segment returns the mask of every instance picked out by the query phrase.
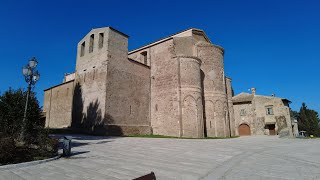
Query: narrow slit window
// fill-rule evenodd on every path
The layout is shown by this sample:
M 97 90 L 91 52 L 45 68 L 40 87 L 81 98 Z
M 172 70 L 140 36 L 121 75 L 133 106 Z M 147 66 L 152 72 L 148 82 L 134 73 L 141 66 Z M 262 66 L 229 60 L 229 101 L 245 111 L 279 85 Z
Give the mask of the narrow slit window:
M 90 44 L 89 49 L 89 53 L 93 52 L 94 44 L 94 35 L 93 33 L 90 37 Z
M 99 48 L 100 50 L 103 46 L 104 40 L 104 33 L 99 33 Z
M 147 65 L 147 51 L 145 51 L 141 53 L 142 61 L 143 63 Z
M 80 55 L 81 57 L 84 56 L 85 52 L 85 43 L 84 41 L 81 45 Z

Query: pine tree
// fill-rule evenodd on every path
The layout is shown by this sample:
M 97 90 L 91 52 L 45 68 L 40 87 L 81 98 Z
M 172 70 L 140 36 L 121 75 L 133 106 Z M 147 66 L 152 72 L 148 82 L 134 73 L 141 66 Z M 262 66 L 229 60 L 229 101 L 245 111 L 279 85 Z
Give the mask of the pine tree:
M 300 111 L 298 117 L 298 125 L 299 131 L 306 131 L 308 134 L 320 137 L 320 129 L 318 125 L 319 121 L 319 119 L 318 112 L 315 111 L 311 109 L 308 109 L 305 103 L 302 103 L 302 108 L 301 106 Z
M 11 136 L 15 137 L 19 135 L 21 131 L 21 127 L 23 118 L 26 99 L 27 92 L 22 89 L 14 90 L 9 87 L 9 90 L 0 95 L 0 133 L 7 136 Z M 27 116 L 27 121 L 26 126 L 29 136 L 34 136 L 38 129 L 41 123 L 40 122 L 41 111 L 38 100 L 37 100 L 34 92 L 31 92 L 28 103 Z

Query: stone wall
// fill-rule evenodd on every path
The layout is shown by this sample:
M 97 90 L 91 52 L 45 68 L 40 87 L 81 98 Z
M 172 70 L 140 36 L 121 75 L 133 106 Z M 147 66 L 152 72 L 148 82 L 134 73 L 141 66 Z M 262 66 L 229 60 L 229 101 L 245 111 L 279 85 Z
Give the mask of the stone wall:
M 227 99 L 225 85 L 224 67 L 223 56 L 224 52 L 222 48 L 218 46 L 214 45 L 210 43 L 201 41 L 196 44 L 196 49 L 197 57 L 201 59 L 202 62 L 201 67 L 201 73 L 203 81 L 203 92 L 205 105 L 206 129 L 207 136 L 212 137 L 225 137 L 230 135 L 228 123 L 229 121 L 228 116 Z
M 154 134 L 188 137 L 202 137 L 206 135 L 212 137 L 221 136 L 225 137 L 230 135 L 229 119 L 233 114 L 231 101 L 227 104 L 226 88 L 225 86 L 223 60 L 223 50 L 221 47 L 214 45 L 210 42 L 202 31 L 192 29 L 175 35 L 170 38 L 166 38 L 157 42 L 129 53 L 129 58 L 139 62 L 143 62 L 141 54 L 146 52 L 148 60 L 143 63 L 151 67 L 151 124 Z
M 79 42 L 78 47 L 76 73 L 76 84 L 74 101 L 73 120 L 72 126 L 81 132 L 97 134 L 114 134 L 118 135 L 137 134 L 151 134 L 149 112 L 150 92 L 150 69 L 146 66 L 140 63 L 128 59 L 128 37 L 122 33 L 111 28 L 99 28 L 91 31 Z M 81 52 L 83 43 L 90 44 L 84 48 L 86 53 Z M 93 40 L 93 47 L 89 48 L 92 37 L 98 37 Z M 103 40 L 99 39 L 103 36 Z
M 45 127 L 56 128 L 65 128 L 70 127 L 71 123 L 72 111 L 72 101 L 74 85 L 74 81 L 70 81 L 54 87 L 53 87 L 44 91 L 44 106 L 43 108 L 46 113 L 46 122 Z
M 228 115 L 229 121 L 226 121 L 229 123 L 227 123 L 231 132 L 230 134 L 231 136 L 235 136 L 235 124 L 234 111 L 232 99 L 233 93 L 231 82 L 231 78 L 226 77 L 226 81 L 227 95 L 228 106 L 229 112 L 229 117 Z
M 73 101 L 72 124 L 72 128 L 84 131 L 87 133 L 93 133 L 104 124 L 104 120 L 106 97 L 106 87 L 107 73 L 109 50 L 109 45 L 110 31 L 113 31 L 109 28 L 100 28 L 91 30 L 78 44 L 75 78 L 75 85 Z
M 153 130 L 153 134 L 159 134 L 173 136 L 178 136 L 178 137 L 182 135 L 180 123 L 181 115 L 181 103 L 179 91 L 179 61 L 175 58 L 174 47 L 174 43 L 172 39 L 151 47 L 150 46 L 151 68 L 151 123 Z
M 239 127 L 241 124 L 245 124 L 249 125 L 250 129 L 251 135 L 253 135 L 255 131 L 254 123 L 256 118 L 255 119 L 254 105 L 251 103 L 238 103 L 233 105 L 235 122 L 235 126 L 234 127 L 236 136 L 239 136 Z M 244 112 L 241 112 L 242 111 Z
M 109 50 L 107 82 L 106 101 L 106 107 L 105 105 L 106 112 L 105 116 L 106 120 L 109 125 L 118 126 L 124 135 L 133 134 L 151 134 L 150 119 L 150 68 L 142 63 L 132 61 L 128 59 L 128 38 L 116 32 L 111 31 L 109 41 Z
M 203 105 L 201 81 L 200 68 L 201 60 L 197 58 L 190 56 L 178 56 L 177 58 L 180 64 L 179 67 L 180 71 L 179 76 L 180 74 L 180 78 L 181 103 L 182 109 L 181 113 L 182 115 L 181 119 L 182 131 L 182 137 L 189 137 L 200 138 L 204 137 L 203 113 Z
M 293 134 L 291 126 L 291 120 L 289 108 L 283 101 L 281 98 L 274 97 L 260 96 L 255 96 L 254 100 L 255 102 L 256 110 L 256 114 L 257 118 L 265 118 L 265 123 L 274 123 L 276 132 L 277 133 L 281 132 L 279 131 L 285 128 L 289 131 L 289 135 L 293 137 Z M 266 107 L 268 107 L 269 106 L 273 108 L 273 114 L 271 115 L 267 115 L 266 111 Z M 267 135 L 269 133 L 267 129 L 266 131 Z M 278 123 L 277 121 L 278 118 Z

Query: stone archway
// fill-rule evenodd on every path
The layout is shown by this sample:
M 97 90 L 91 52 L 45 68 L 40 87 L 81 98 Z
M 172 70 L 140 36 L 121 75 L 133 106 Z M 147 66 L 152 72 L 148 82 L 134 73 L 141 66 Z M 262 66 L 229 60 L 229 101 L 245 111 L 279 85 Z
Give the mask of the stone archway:
M 239 127 L 239 136 L 250 136 L 251 135 L 250 126 L 246 124 L 241 124 Z

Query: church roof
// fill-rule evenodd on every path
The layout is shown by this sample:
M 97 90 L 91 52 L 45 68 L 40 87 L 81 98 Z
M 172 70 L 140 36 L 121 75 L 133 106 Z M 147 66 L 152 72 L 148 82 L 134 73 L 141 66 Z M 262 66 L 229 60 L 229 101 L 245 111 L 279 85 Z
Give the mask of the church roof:
M 233 97 L 232 98 L 233 103 L 237 103 L 250 102 L 253 100 L 254 96 L 254 95 L 247 93 L 242 92 L 242 93 L 239 94 Z
M 185 30 L 184 30 L 171 35 L 163 38 L 159 40 L 152 42 L 141 47 L 133 50 L 128 53 L 129 54 L 136 52 L 154 45 L 164 42 L 173 38 L 173 37 L 177 37 L 190 36 L 192 32 L 196 32 L 202 34 L 205 39 L 210 43 L 211 43 L 210 39 L 207 36 L 203 30 L 195 28 L 190 28 Z
M 285 98 L 276 97 L 272 96 L 256 95 L 251 94 L 243 92 L 233 97 L 232 98 L 233 103 L 245 103 L 252 102 L 253 98 L 256 97 L 270 98 L 278 98 L 284 101 L 288 101 L 286 102 L 291 103 L 291 101 Z

